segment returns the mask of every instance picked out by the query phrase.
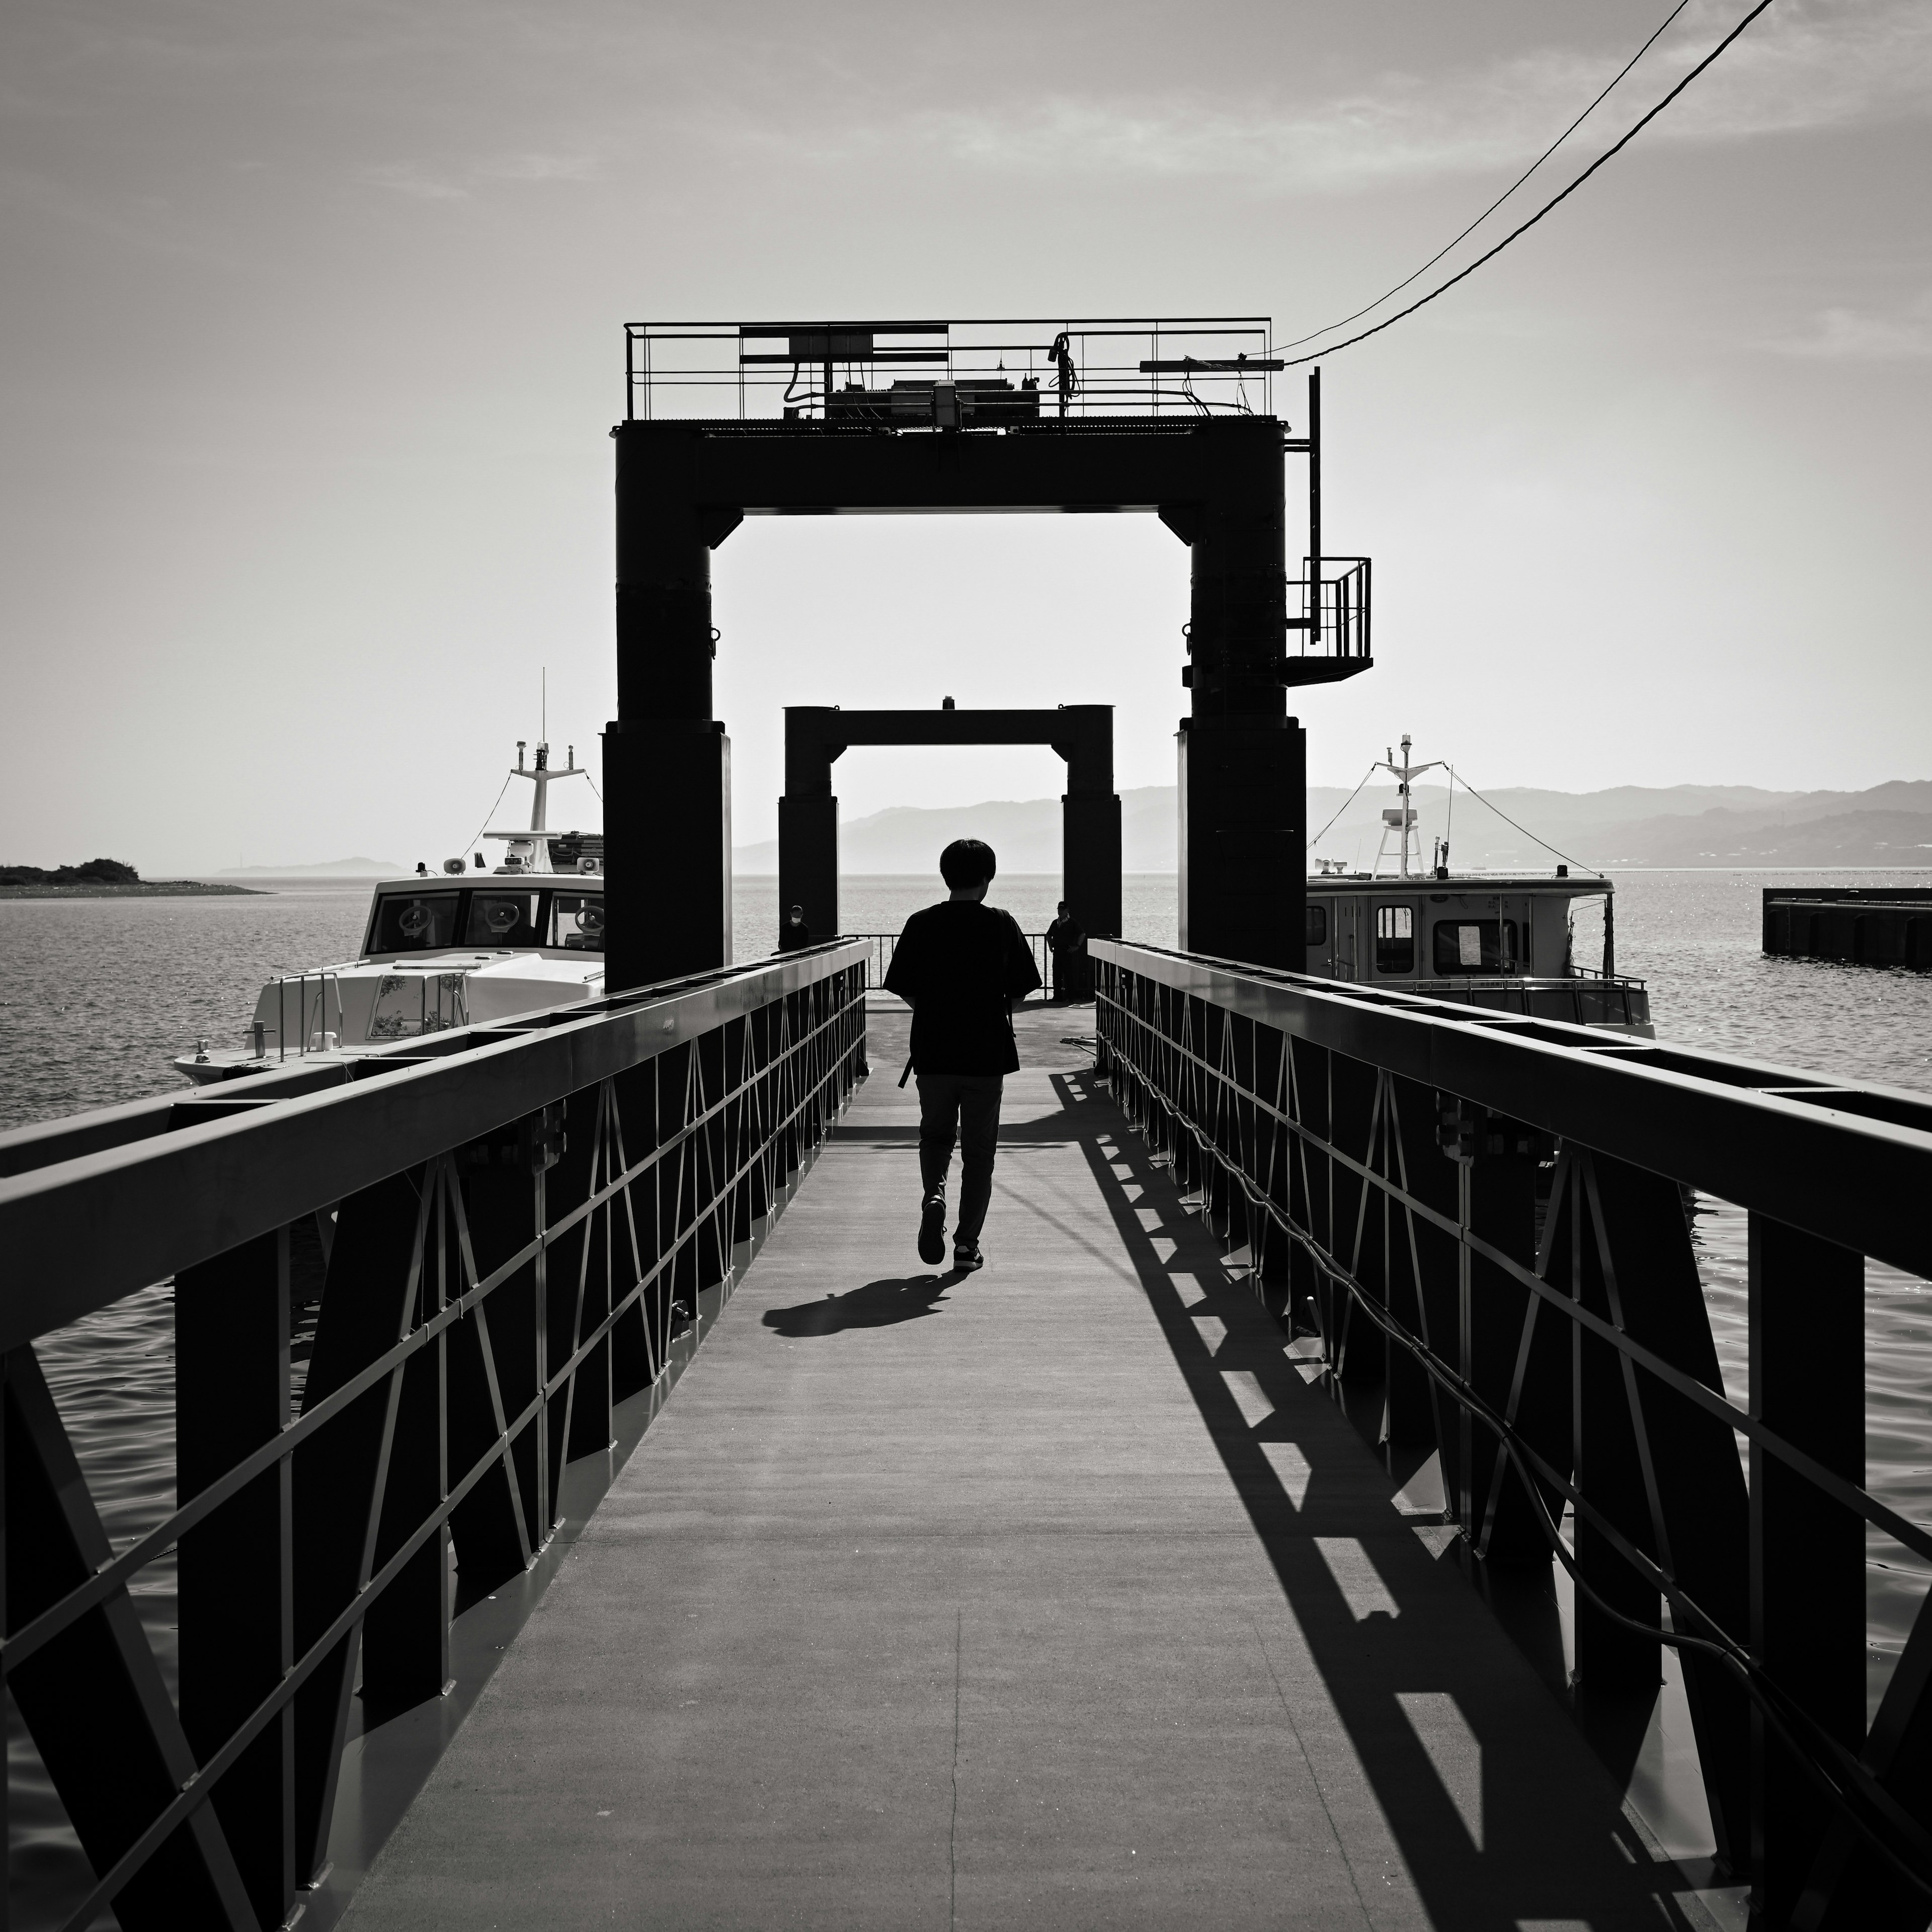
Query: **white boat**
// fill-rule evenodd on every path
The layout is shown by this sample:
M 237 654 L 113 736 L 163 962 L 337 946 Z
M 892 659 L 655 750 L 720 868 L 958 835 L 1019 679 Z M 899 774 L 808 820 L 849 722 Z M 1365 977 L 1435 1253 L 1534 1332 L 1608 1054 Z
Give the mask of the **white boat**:
M 1403 736 L 1400 761 L 1393 752 L 1371 770 L 1387 770 L 1396 781 L 1398 804 L 1383 810 L 1381 845 L 1371 871 L 1349 871 L 1340 862 L 1318 860 L 1306 884 L 1306 971 L 1312 974 L 1642 1036 L 1654 1037 L 1646 982 L 1616 972 L 1614 884 L 1608 877 L 1557 865 L 1552 873 L 1454 873 L 1446 838 L 1436 841 L 1430 864 L 1424 865 L 1412 783 L 1441 761 L 1411 762 L 1412 739 Z M 1601 963 L 1588 965 L 1576 957 L 1575 911 L 1579 902 L 1601 899 Z
M 445 860 L 440 876 L 419 865 L 416 875 L 377 882 L 356 958 L 267 981 L 238 1047 L 213 1048 L 206 1039 L 172 1064 L 197 1085 L 244 1076 L 301 1059 L 351 1058 L 398 1040 L 473 1024 L 490 1023 L 602 994 L 604 988 L 604 887 L 602 835 L 554 831 L 547 827 L 550 784 L 584 774 L 568 747 L 566 766 L 551 769 L 548 742 L 536 745 L 534 764 L 526 765 L 526 741 L 519 741 L 513 777 L 532 781 L 535 791 L 529 828 L 482 835 L 504 845 L 502 862 L 490 868 L 477 853 L 472 869 L 461 856 Z

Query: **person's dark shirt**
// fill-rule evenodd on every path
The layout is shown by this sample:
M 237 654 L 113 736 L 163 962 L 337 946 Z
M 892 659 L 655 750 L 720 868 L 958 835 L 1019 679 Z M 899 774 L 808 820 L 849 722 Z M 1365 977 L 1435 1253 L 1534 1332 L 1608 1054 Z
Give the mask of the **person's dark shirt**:
M 1084 934 L 1070 915 L 1064 918 L 1056 917 L 1047 929 L 1046 936 L 1049 948 L 1058 952 L 1078 945 L 1084 940 Z
M 788 920 L 782 926 L 778 950 L 782 951 L 799 950 L 809 946 L 813 943 L 808 925 L 802 920 L 795 923 Z
M 950 900 L 923 909 L 908 920 L 884 980 L 885 988 L 915 1005 L 910 1048 L 915 1070 L 922 1073 L 996 1075 L 1017 1071 L 1019 1064 L 1010 1020 L 1010 1001 L 1038 988 L 1042 982 L 1030 947 L 1011 914 L 978 902 Z

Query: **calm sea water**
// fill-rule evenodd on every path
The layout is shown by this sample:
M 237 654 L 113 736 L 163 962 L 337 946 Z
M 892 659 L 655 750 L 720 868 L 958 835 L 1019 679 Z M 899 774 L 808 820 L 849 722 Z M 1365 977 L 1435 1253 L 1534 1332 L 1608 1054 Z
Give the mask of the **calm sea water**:
M 169 1061 L 202 1036 L 236 1044 L 264 978 L 353 956 L 369 903 L 367 883 L 285 884 L 249 898 L 0 901 L 0 1129 L 183 1088 Z M 1783 1062 L 1849 1082 L 1932 1090 L 1932 974 L 1764 958 L 1759 949 L 1760 890 L 1767 884 L 1932 884 L 1932 874 L 1708 872 L 1626 873 L 1618 879 L 1618 966 L 1649 980 L 1659 1036 L 1712 1050 Z M 38 1348 L 112 1540 L 122 1544 L 158 1522 L 172 1503 L 172 1310 L 164 1285 L 44 1341 Z M 1932 1287 L 1873 1264 L 1868 1270 L 1868 1471 L 1871 1487 L 1910 1518 L 1932 1522 Z M 57 1924 L 88 1883 L 84 1861 L 10 1702 L 14 1924 Z M 1722 1203 L 1700 1201 L 1694 1230 L 1726 1382 L 1736 1400 L 1745 1396 L 1744 1216 Z M 1932 1575 L 1876 1535 L 1870 1552 L 1874 1690 L 1881 1688 Z M 842 925 L 853 932 L 896 932 L 910 912 L 944 896 L 936 878 L 851 878 L 842 883 Z M 1176 943 L 1175 882 L 1171 875 L 1134 875 L 1124 882 L 1125 936 L 1156 944 Z M 755 958 L 774 944 L 779 915 L 775 878 L 740 880 L 734 902 L 736 956 Z M 135 1598 L 170 1684 L 176 1670 L 172 1558 L 143 1573 Z M 1052 917 L 1058 878 L 1024 874 L 999 880 L 990 896 L 1033 932 Z

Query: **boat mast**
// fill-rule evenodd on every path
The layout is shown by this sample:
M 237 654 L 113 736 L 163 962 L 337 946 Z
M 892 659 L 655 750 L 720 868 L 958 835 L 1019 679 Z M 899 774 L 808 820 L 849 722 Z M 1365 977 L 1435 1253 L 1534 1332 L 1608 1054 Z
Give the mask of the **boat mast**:
M 1415 840 L 1417 876 L 1420 874 L 1420 836 L 1412 800 L 1412 778 L 1442 764 L 1440 760 L 1418 765 L 1411 763 L 1412 736 L 1406 733 L 1400 740 L 1402 759 L 1398 765 L 1393 748 L 1376 767 L 1389 770 L 1398 781 L 1399 806 L 1393 812 L 1384 811 L 1383 836 L 1375 864 L 1377 874 L 1385 854 L 1388 832 L 1396 830 L 1399 836 L 1399 877 L 1406 881 L 1412 877 L 1409 864 L 1411 839 Z
M 527 741 L 517 740 L 518 761 L 511 776 L 532 780 L 534 790 L 530 824 L 527 832 L 485 832 L 484 837 L 508 841 L 504 870 L 548 873 L 553 870 L 548 835 L 548 790 L 552 782 L 584 774 L 586 769 L 574 765 L 574 746 L 566 747 L 566 766 L 553 770 L 550 764 L 550 747 L 545 737 L 536 746 L 534 765 L 526 765 Z

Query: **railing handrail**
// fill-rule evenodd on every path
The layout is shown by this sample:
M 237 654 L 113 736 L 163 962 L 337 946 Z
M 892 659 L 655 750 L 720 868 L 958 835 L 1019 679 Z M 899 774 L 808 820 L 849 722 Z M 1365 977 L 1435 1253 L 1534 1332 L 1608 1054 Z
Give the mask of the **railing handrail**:
M 1932 1097 L 1904 1090 L 1842 1084 L 1808 1072 L 1418 996 L 1112 940 L 1094 939 L 1094 956 L 1285 1032 L 1456 1094 L 1526 1124 L 1694 1186 L 1748 1209 L 1918 1275 L 1932 1275 L 1932 1226 L 1921 1204 L 1932 1196 Z M 1766 1162 L 1767 1144 L 1775 1142 L 1781 1158 Z
M 646 1060 L 718 1023 L 863 962 L 860 944 L 844 940 L 681 981 L 360 1050 L 354 1059 L 306 1065 L 290 1074 L 264 1072 L 132 1106 L 35 1124 L 0 1136 L 0 1154 L 13 1171 L 0 1180 L 0 1352 L 14 1348 L 395 1172 Z
M 1923 1657 L 1932 1612 L 1922 1601 L 1875 1717 L 1866 1717 L 1868 1532 L 1932 1561 L 1932 1533 L 1910 1498 L 1868 1486 L 1864 1366 L 1868 1257 L 1925 1276 L 1932 1251 L 1922 1205 L 1932 1189 L 1932 1096 L 1852 1086 L 1738 1058 L 1642 1042 L 1162 949 L 1099 941 L 1096 1029 L 1102 1070 L 1157 1159 L 1166 1156 L 1265 1298 L 1321 1335 L 1320 1374 L 1340 1400 L 1356 1394 L 1391 1463 L 1438 1458 L 1444 1510 L 1479 1558 L 1518 1562 L 1546 1546 L 1576 1586 L 1564 1643 L 1580 1686 L 1654 1695 L 1660 1646 L 1679 1652 L 1719 1857 L 1755 1882 L 1754 1912 L 1782 1924 L 1801 1896 L 1867 1896 L 1864 1870 L 1906 1876 L 1915 1897 L 1878 1893 L 1857 1923 L 1916 1927 L 1932 1894 L 1932 1850 L 1900 1739 L 1924 1735 Z M 1745 1364 L 1720 1359 L 1688 1208 L 1691 1189 L 1746 1210 Z
M 875 965 L 878 978 L 868 980 L 870 986 L 880 984 L 890 951 L 902 934 L 898 932 L 852 932 L 842 937 L 865 943 L 873 950 L 873 959 L 868 964 L 868 974 Z M 1042 991 L 1049 993 L 1054 990 L 1052 950 L 1045 932 L 1022 929 L 1022 936 L 1028 942 L 1042 979 Z

